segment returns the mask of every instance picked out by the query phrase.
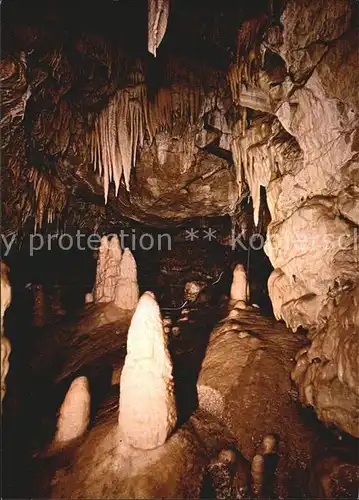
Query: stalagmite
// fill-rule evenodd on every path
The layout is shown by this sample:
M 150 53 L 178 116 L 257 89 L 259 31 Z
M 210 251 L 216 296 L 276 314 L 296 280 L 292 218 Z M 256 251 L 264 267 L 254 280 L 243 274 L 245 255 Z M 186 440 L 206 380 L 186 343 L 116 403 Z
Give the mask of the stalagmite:
M 9 358 L 11 351 L 11 345 L 8 339 L 4 337 L 3 333 L 3 324 L 5 312 L 9 306 L 11 301 L 11 288 L 10 283 L 8 277 L 9 269 L 5 263 L 1 262 L 1 333 L 1 400 L 1 404 L 6 392 L 6 386 L 5 381 L 9 368 Z
M 163 38 L 166 31 L 169 13 L 169 0 L 148 0 L 148 51 L 156 57 L 156 52 Z
M 96 271 L 96 275 L 94 289 L 93 293 L 95 302 L 104 302 L 105 292 L 105 281 L 108 252 L 109 246 L 107 236 L 102 237 L 98 255 Z
M 114 302 L 119 308 L 133 311 L 137 306 L 139 295 L 139 290 L 137 280 L 137 268 L 135 260 L 129 248 L 127 248 L 122 252 L 117 235 L 113 235 L 110 240 L 106 235 L 102 239 L 97 264 L 95 284 L 93 294 L 94 301 L 98 303 L 107 303 Z M 89 294 L 86 294 L 86 301 L 90 302 L 91 298 Z
M 107 299 L 103 301 L 109 302 L 114 301 L 116 297 L 116 292 L 121 275 L 122 256 L 122 252 L 119 241 L 117 235 L 113 235 L 109 241 L 107 257 L 106 261 L 105 278 L 105 299 Z
M 88 381 L 86 377 L 81 376 L 76 378 L 72 383 L 66 395 L 63 403 L 61 407 L 57 426 L 57 430 L 54 442 L 55 446 L 59 444 L 63 445 L 67 444 L 81 436 L 86 430 L 88 426 L 90 418 L 90 406 L 91 402 Z
M 242 301 L 246 303 L 249 297 L 249 288 L 247 280 L 246 272 L 242 264 L 237 264 L 233 272 L 233 280 L 230 293 L 230 300 L 235 302 Z
M 85 304 L 93 303 L 94 301 L 93 293 L 86 293 L 85 296 Z
M 125 248 L 120 267 L 120 278 L 117 282 L 115 296 L 114 300 L 116 305 L 122 309 L 129 310 L 134 310 L 137 306 L 139 295 L 139 290 L 137 280 L 137 269 L 136 262 L 129 248 Z
M 104 302 L 106 303 L 115 301 L 116 292 L 116 288 L 120 279 L 120 266 L 122 257 L 122 253 L 117 235 L 113 235 L 110 241 L 105 235 L 101 240 L 96 272 L 96 280 L 93 294 L 94 296 L 95 302 Z
M 119 429 L 126 443 L 136 448 L 145 449 L 152 449 L 163 445 L 175 427 L 177 415 L 172 376 L 172 363 L 167 347 L 167 343 L 159 307 L 152 293 L 147 291 L 141 297 L 131 322 L 128 334 L 127 345 L 127 355 L 121 377 L 120 390 L 119 417 Z

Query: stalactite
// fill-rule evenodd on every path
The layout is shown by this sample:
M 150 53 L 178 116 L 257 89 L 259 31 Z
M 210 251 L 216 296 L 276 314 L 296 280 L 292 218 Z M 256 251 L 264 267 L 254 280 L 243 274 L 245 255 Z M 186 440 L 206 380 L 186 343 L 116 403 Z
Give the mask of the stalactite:
M 103 178 L 105 203 L 107 203 L 110 183 L 113 181 L 115 185 L 115 195 L 117 195 L 122 175 L 127 189 L 129 192 L 131 169 L 135 166 L 138 150 L 143 147 L 146 139 L 150 144 L 158 131 L 171 131 L 175 125 L 181 124 L 185 127 L 196 122 L 200 114 L 203 94 L 202 89 L 182 84 L 175 84 L 168 88 L 160 88 L 153 101 L 149 101 L 142 71 L 140 67 L 129 77 L 134 85 L 120 90 L 110 99 L 109 104 L 99 115 L 95 121 L 94 127 L 90 137 L 91 157 L 94 167 Z
M 236 63 L 230 66 L 228 74 L 228 79 L 230 84 L 233 101 L 239 105 L 241 89 L 243 85 L 247 87 L 250 85 L 257 86 L 259 71 L 262 63 L 260 49 L 261 38 L 268 23 L 268 16 L 264 14 L 261 16 L 243 21 L 242 27 L 238 30 L 237 43 L 237 50 Z
M 288 151 L 287 146 L 283 146 L 283 130 L 277 127 L 277 123 L 267 117 L 263 117 L 257 119 L 247 131 L 244 127 L 243 121 L 239 120 L 234 126 L 233 131 L 232 149 L 233 159 L 236 167 L 237 177 L 240 189 L 244 180 L 243 175 L 247 183 L 253 200 L 254 221 L 257 226 L 259 221 L 260 199 L 260 190 L 261 186 L 266 187 L 269 183 L 271 176 L 277 169 L 281 170 L 281 164 L 293 154 L 290 147 Z
M 45 220 L 50 223 L 54 220 L 55 215 L 62 212 L 66 204 L 67 198 L 64 185 L 53 175 L 51 175 L 36 168 L 30 168 L 28 172 L 28 181 L 30 190 L 30 194 L 25 194 L 22 207 L 23 217 L 25 217 L 27 212 L 34 214 L 35 220 L 35 229 L 37 226 L 42 227 Z
M 158 48 L 163 38 L 166 31 L 169 13 L 169 0 L 148 0 L 148 51 L 156 57 L 157 48 Z

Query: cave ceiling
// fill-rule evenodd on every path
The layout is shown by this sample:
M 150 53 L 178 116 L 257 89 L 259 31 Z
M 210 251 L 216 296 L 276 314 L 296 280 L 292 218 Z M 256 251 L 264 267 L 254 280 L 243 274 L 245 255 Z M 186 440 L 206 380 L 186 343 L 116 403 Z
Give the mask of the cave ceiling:
M 165 35 L 155 57 L 148 52 L 147 1 L 106 0 L 101 2 L 33 1 L 10 0 L 3 5 L 3 38 L 1 68 L 2 96 L 2 223 L 4 232 L 60 227 L 65 223 L 90 229 L 101 227 L 105 229 L 116 224 L 132 220 L 156 226 L 179 225 L 188 219 L 234 214 L 240 199 L 230 143 L 232 127 L 238 120 L 243 120 L 243 108 L 233 102 L 228 77 L 229 68 L 238 58 L 238 29 L 249 19 L 258 18 L 256 35 L 281 6 L 265 2 L 238 2 L 172 1 Z M 251 119 L 248 111 L 244 120 Z

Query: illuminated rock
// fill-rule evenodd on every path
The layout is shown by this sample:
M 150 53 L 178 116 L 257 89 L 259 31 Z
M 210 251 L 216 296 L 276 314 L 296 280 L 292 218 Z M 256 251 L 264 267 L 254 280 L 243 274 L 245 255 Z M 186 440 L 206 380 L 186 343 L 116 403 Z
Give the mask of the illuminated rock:
M 57 430 L 55 438 L 55 444 L 65 445 L 78 438 L 85 432 L 88 426 L 90 418 L 90 406 L 91 402 L 88 382 L 87 378 L 82 376 L 83 377 L 77 377 L 72 383 L 66 395 L 63 403 L 61 407 L 57 426 Z
M 121 375 L 120 390 L 119 419 L 119 428 L 126 443 L 136 448 L 145 449 L 152 449 L 163 445 L 175 427 L 177 415 L 172 376 L 172 363 L 167 347 L 167 343 L 159 307 L 152 293 L 146 292 L 141 297 L 131 322 L 128 334 L 127 345 L 127 354 L 124 367 Z
M 230 293 L 230 301 L 240 301 L 247 302 L 249 295 L 249 290 L 246 273 L 243 265 L 239 264 L 234 268 L 233 274 L 233 280 Z
M 9 358 L 11 351 L 11 345 L 8 339 L 4 337 L 3 333 L 3 324 L 5 312 L 9 306 L 11 301 L 11 288 L 10 283 L 8 278 L 9 268 L 1 261 L 1 402 L 2 402 L 6 392 L 6 386 L 5 381 L 9 368 Z
M 137 280 L 137 269 L 136 262 L 129 248 L 125 248 L 120 267 L 120 278 L 116 284 L 116 289 L 114 301 L 116 305 L 122 309 L 129 310 L 134 310 L 138 304 L 139 294 L 139 290 Z

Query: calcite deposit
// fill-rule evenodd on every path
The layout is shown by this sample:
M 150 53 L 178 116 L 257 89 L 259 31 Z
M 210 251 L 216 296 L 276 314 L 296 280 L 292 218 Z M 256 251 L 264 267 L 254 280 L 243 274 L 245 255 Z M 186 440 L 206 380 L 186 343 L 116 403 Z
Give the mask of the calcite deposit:
M 0 333 L 1 337 L 1 404 L 6 394 L 6 385 L 5 380 L 9 370 L 9 359 L 11 352 L 11 345 L 9 340 L 5 337 L 4 332 L 4 317 L 5 313 L 11 302 L 11 288 L 9 280 L 9 269 L 7 265 L 3 262 L 1 262 L 1 329 Z
M 138 302 L 139 292 L 137 280 L 137 271 L 136 262 L 129 248 L 124 249 L 123 254 L 116 234 L 110 237 L 102 236 L 97 263 L 95 284 L 93 292 L 94 301 L 98 303 L 104 302 L 107 303 L 112 302 L 122 309 L 134 311 Z
M 143 449 L 152 449 L 163 445 L 174 429 L 177 419 L 177 415 L 172 374 L 172 363 L 167 347 L 167 341 L 164 331 L 160 310 L 152 293 L 146 292 L 141 297 L 131 322 L 127 342 L 127 354 L 124 367 L 122 371 L 120 383 L 119 428 L 126 442 L 133 447 Z
M 84 434 L 89 424 L 90 418 L 90 409 L 91 401 L 88 381 L 86 377 L 81 376 L 76 378 L 71 384 L 66 395 L 63 403 L 60 409 L 57 425 L 57 431 L 54 440 L 54 446 L 63 446 L 67 445 Z

